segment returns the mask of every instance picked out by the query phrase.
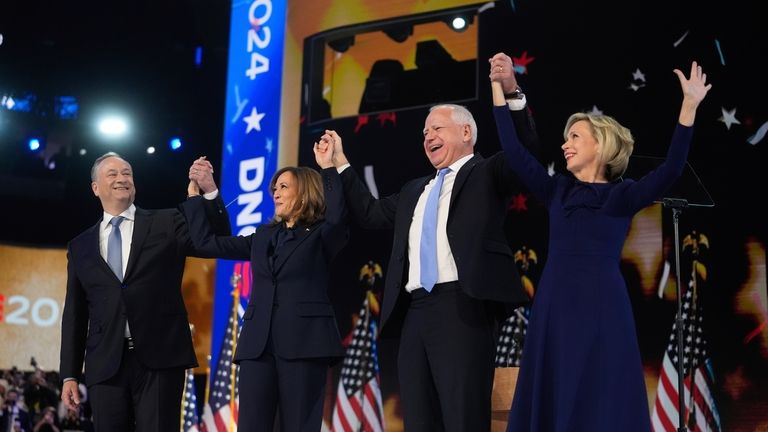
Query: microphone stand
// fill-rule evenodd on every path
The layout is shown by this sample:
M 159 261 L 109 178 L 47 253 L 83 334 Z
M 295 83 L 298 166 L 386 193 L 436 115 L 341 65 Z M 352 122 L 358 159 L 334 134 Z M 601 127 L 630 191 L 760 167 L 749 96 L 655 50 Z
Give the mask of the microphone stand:
M 678 384 L 678 432 L 687 432 L 687 428 L 685 425 L 685 397 L 683 357 L 684 353 L 683 339 L 684 335 L 682 312 L 682 294 L 680 268 L 679 224 L 679 216 L 683 209 L 688 207 L 688 201 L 684 199 L 672 198 L 663 198 L 662 205 L 672 210 L 674 231 L 675 259 L 677 306 L 677 315 L 676 320 L 678 360 L 677 364 Z

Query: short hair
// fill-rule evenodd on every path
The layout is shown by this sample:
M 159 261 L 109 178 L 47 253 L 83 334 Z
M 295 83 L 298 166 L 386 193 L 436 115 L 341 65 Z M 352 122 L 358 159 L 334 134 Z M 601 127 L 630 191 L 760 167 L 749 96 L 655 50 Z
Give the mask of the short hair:
M 634 140 L 630 130 L 610 116 L 587 113 L 574 113 L 568 119 L 563 133 L 564 139 L 568 140 L 568 132 L 574 123 L 585 120 L 589 125 L 591 131 L 598 143 L 600 155 L 600 163 L 604 165 L 604 173 L 607 180 L 612 181 L 621 177 L 626 170 L 634 145 Z
M 95 183 L 96 179 L 98 170 L 103 161 L 111 157 L 115 157 L 120 159 L 126 162 L 129 166 L 131 166 L 129 162 L 119 154 L 115 152 L 107 152 L 97 158 L 94 162 L 92 166 L 91 173 L 91 181 Z
M 288 172 L 292 173 L 296 179 L 297 189 L 297 198 L 291 211 L 297 214 L 296 221 L 303 225 L 311 225 L 324 218 L 326 208 L 321 175 L 314 169 L 307 167 L 296 167 L 290 166 L 278 170 L 273 176 L 270 182 L 269 189 L 271 193 L 274 193 L 277 180 L 283 173 Z M 283 221 L 276 214 L 270 224 L 275 225 Z
M 431 107 L 429 111 L 430 113 L 435 110 L 446 108 L 451 110 L 451 117 L 454 122 L 458 124 L 467 124 L 470 126 L 471 134 L 471 143 L 474 147 L 476 143 L 478 134 L 477 124 L 471 112 L 464 106 L 456 104 L 440 104 Z

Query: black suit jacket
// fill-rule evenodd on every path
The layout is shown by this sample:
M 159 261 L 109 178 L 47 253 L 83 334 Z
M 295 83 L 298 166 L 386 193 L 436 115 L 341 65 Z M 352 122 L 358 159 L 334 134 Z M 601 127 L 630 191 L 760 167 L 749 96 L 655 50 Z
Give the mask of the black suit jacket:
M 80 379 L 85 359 L 85 384 L 90 385 L 109 379 L 119 370 L 124 344 L 124 336 L 126 320 L 129 324 L 139 362 L 149 369 L 197 367 L 186 309 L 181 292 L 181 283 L 186 256 L 208 257 L 194 249 L 184 217 L 177 209 L 147 210 L 136 208 L 135 219 L 131 249 L 123 281 L 117 278 L 101 255 L 99 248 L 99 223 L 85 231 L 68 244 L 68 274 L 66 298 L 63 312 L 60 373 L 63 378 L 72 377 Z M 228 217 L 220 197 L 207 203 L 209 213 L 215 218 L 217 232 L 230 233 Z
M 294 231 L 295 238 L 281 247 L 276 259 L 271 263 L 269 257 L 275 234 L 282 224 L 263 224 L 252 235 L 233 237 L 213 237 L 203 212 L 200 199 L 189 200 L 181 206 L 188 219 L 192 235 L 197 249 L 224 259 L 251 260 L 252 289 L 237 347 L 234 360 L 255 359 L 263 354 L 270 335 L 276 354 L 285 359 L 310 358 L 341 358 L 344 354 L 333 307 L 328 295 L 331 262 L 348 241 L 348 230 L 344 220 L 344 203 L 340 180 L 335 168 L 322 170 L 326 207 L 325 219 L 310 226 L 297 226 Z
M 504 161 L 504 154 L 500 152 L 487 159 L 476 153 L 457 173 L 451 196 L 447 227 L 447 235 L 458 271 L 459 283 L 465 293 L 477 299 L 488 300 L 497 318 L 502 319 L 510 316 L 514 309 L 529 300 L 522 289 L 519 275 L 514 262 L 513 253 L 506 240 L 504 221 L 509 198 L 517 181 L 517 177 Z M 404 292 L 408 269 L 408 235 L 415 206 L 425 187 L 434 174 L 407 182 L 398 193 L 376 200 L 352 168 L 348 168 L 341 173 L 348 208 L 352 217 L 364 228 L 394 228 L 393 246 L 386 275 L 382 311 L 382 335 L 398 335 L 409 298 Z M 511 112 L 522 140 L 530 147 L 537 144 L 536 132 L 528 110 Z

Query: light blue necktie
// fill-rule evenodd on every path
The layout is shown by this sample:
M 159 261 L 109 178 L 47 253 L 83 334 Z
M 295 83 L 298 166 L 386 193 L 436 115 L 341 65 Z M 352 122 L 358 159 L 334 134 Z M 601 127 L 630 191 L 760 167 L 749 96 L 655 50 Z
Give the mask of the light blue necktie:
M 438 171 L 438 174 L 434 184 L 428 195 L 424 211 L 420 247 L 420 285 L 430 293 L 438 279 L 437 258 L 437 218 L 440 193 L 445 176 L 451 169 L 445 168 Z
M 121 282 L 123 280 L 122 259 L 122 244 L 121 233 L 119 227 L 124 219 L 122 216 L 118 216 L 111 219 L 109 223 L 113 226 L 108 238 L 107 251 L 107 263 Z

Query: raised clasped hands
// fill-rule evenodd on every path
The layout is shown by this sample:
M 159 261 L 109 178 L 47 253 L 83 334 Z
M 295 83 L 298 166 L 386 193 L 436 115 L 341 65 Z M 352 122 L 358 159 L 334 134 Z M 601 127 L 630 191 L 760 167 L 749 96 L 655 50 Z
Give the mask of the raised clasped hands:
M 500 83 L 505 94 L 509 94 L 514 92 L 519 88 L 516 80 L 513 61 L 508 55 L 500 52 L 489 59 L 490 69 L 489 77 L 492 82 L 498 82 Z
M 321 136 L 320 140 L 314 143 L 313 151 L 314 151 L 317 164 L 323 169 L 333 167 L 340 167 L 348 163 L 343 151 L 342 140 L 340 136 L 333 130 L 325 130 L 325 133 Z
M 218 189 L 213 178 L 213 165 L 203 156 L 194 161 L 190 167 L 188 176 L 190 181 L 188 188 L 188 195 L 198 195 L 201 193 L 209 193 Z

